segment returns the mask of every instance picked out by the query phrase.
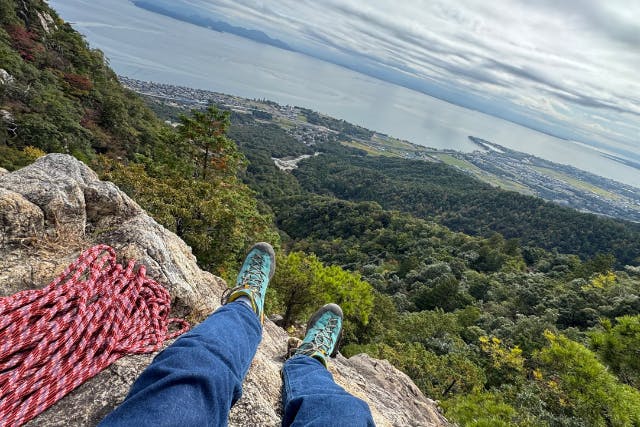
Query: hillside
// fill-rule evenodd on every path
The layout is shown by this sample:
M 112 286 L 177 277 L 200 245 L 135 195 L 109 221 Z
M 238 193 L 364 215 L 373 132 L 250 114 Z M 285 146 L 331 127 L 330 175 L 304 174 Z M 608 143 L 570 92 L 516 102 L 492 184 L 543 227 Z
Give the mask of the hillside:
M 330 194 L 348 200 L 361 201 L 365 200 L 376 201 L 386 208 L 401 210 L 422 218 L 434 218 L 451 229 L 475 235 L 487 235 L 492 232 L 498 232 L 506 238 L 518 238 L 523 245 L 534 246 L 580 256 L 584 259 L 600 254 L 613 254 L 621 265 L 633 263 L 640 257 L 640 224 L 600 217 L 592 214 L 581 213 L 537 198 L 495 188 L 445 165 L 400 159 L 351 156 L 340 153 L 312 159 L 303 163 L 295 173 L 303 188 L 318 193 Z
M 82 36 L 73 30 L 69 24 L 64 22 L 42 0 L 21 1 L 1 0 L 0 5 L 0 53 L 3 78 L 0 87 L 0 106 L 3 124 L 0 128 L 0 166 L 11 169 L 25 163 L 24 156 L 18 151 L 30 145 L 45 151 L 67 152 L 88 162 L 98 153 L 111 153 L 115 156 L 131 156 L 135 153 L 148 155 L 161 133 L 161 124 L 136 96 L 122 87 L 100 51 L 88 47 Z
M 474 136 L 467 136 L 475 151 L 461 152 L 445 148 L 437 149 L 416 144 L 374 131 L 298 106 L 283 105 L 264 99 L 250 99 L 222 93 L 119 76 L 124 85 L 145 97 L 161 117 L 175 121 L 175 110 L 187 110 L 198 105 L 214 104 L 234 112 L 234 123 L 254 119 L 262 125 L 268 123 L 279 127 L 294 139 L 309 145 L 338 140 L 344 146 L 358 149 L 372 156 L 419 160 L 447 164 L 494 187 L 539 197 L 558 205 L 601 216 L 635 222 L 640 221 L 640 188 L 617 181 L 564 164 L 543 159 L 526 152 L 517 151 Z M 488 136 L 492 131 L 485 131 Z
M 427 395 L 440 400 L 449 418 L 463 425 L 573 425 L 587 420 L 588 425 L 604 425 L 611 415 L 620 423 L 634 422 L 639 406 L 637 365 L 630 366 L 638 334 L 622 335 L 624 330 L 634 330 L 640 321 L 640 275 L 637 267 L 621 267 L 627 263 L 608 254 L 612 235 L 635 251 L 634 225 L 582 213 L 511 192 L 500 191 L 441 164 L 366 156 L 363 151 L 328 142 L 304 144 L 281 128 L 249 114 L 233 113 L 230 134 L 250 163 L 242 179 L 257 192 L 264 209 L 274 213 L 288 255 L 279 259 L 279 265 L 312 287 L 315 280 L 305 272 L 315 269 L 318 261 L 357 273 L 375 289 L 373 309 L 365 322 L 353 316 L 347 323 L 345 354 L 364 352 L 387 359 L 409 375 Z M 462 205 L 467 228 L 475 237 L 442 226 Z M 292 172 L 281 171 L 272 158 L 290 158 L 321 151 L 321 155 L 300 161 Z M 511 240 L 482 224 L 498 224 L 503 217 L 516 230 Z M 278 285 L 278 295 L 298 304 L 309 304 L 308 297 Z M 616 400 L 624 398 L 632 406 L 619 406 Z M 559 245 L 580 257 L 557 250 Z M 171 109 L 164 105 L 162 110 L 171 117 Z M 613 348 L 621 349 L 619 360 Z M 602 398 L 603 393 L 619 398 Z
M 364 151 L 331 142 L 302 143 L 287 130 L 251 113 L 233 112 L 230 134 L 250 162 L 242 179 L 258 193 L 264 209 L 273 212 L 289 255 L 279 259 L 279 266 L 313 289 L 318 261 L 354 272 L 374 287 L 373 308 L 365 320 L 354 315 L 347 321 L 345 354 L 364 352 L 387 359 L 409 375 L 426 394 L 441 401 L 448 417 L 462 425 L 589 425 L 606 425 L 608 418 L 624 424 L 636 422 L 639 407 L 637 364 L 631 362 L 638 335 L 634 331 L 640 321 L 640 278 L 638 269 L 608 253 L 617 248 L 612 242 L 624 243 L 623 247 L 637 252 L 634 224 L 588 215 L 516 193 L 497 190 L 447 166 L 430 162 L 368 156 Z M 298 294 L 285 286 L 277 286 L 277 295 L 289 303 L 308 305 L 314 294 Z M 322 154 L 301 161 L 290 174 L 279 169 L 272 158 L 291 158 L 318 151 Z M 456 217 L 475 237 L 449 229 L 441 224 Z M 151 104 L 171 119 L 176 109 L 156 101 Z M 490 225 L 513 231 L 511 240 L 492 232 Z M 559 246 L 579 256 L 559 252 Z
M 313 254 L 305 263 L 291 255 L 285 260 L 293 269 L 313 264 L 315 255 L 322 262 L 355 272 L 374 287 L 374 308 L 365 324 L 356 319 L 347 327 L 346 354 L 366 353 L 387 359 L 409 375 L 426 394 L 441 401 L 448 418 L 464 425 L 573 425 L 584 421 L 588 425 L 606 425 L 608 419 L 621 425 L 633 424 L 639 415 L 638 365 L 632 362 L 640 321 L 640 274 L 637 267 L 621 268 L 627 263 L 637 264 L 636 225 L 582 213 L 533 198 L 495 189 L 439 163 L 375 157 L 330 142 L 306 146 L 275 127 L 268 127 L 237 113 L 230 134 L 251 162 L 243 179 L 258 193 L 263 203 L 273 211 L 290 254 Z M 272 157 L 297 156 L 319 150 L 322 154 L 301 161 L 290 174 L 275 167 Z M 615 399 L 628 399 L 620 407 Z M 453 231 L 461 229 L 477 237 Z
M 487 236 L 497 231 L 507 239 L 516 238 L 524 246 L 540 247 L 552 251 L 577 255 L 584 260 L 599 255 L 613 255 L 619 267 L 637 263 L 640 258 L 640 224 L 578 211 L 541 198 L 504 190 L 488 184 L 447 164 L 435 161 L 435 157 L 444 156 L 444 152 L 437 152 L 379 135 L 360 127 L 303 108 L 283 106 L 203 91 L 126 79 L 127 84 L 146 94 L 152 108 L 166 119 L 175 121 L 180 113 L 208 100 L 221 108 L 233 111 L 230 135 L 250 161 L 245 181 L 251 184 L 253 189 L 264 196 L 274 196 L 281 193 L 291 194 L 302 191 L 330 195 L 353 201 L 376 201 L 387 209 L 401 210 L 424 219 L 433 219 L 454 230 L 473 235 Z M 300 163 L 294 173 L 296 180 L 275 172 L 271 158 L 292 158 L 320 151 L 325 154 Z M 552 163 L 503 148 L 515 159 L 526 159 L 528 165 L 542 165 L 546 168 L 555 167 Z M 611 213 L 618 209 L 615 204 L 598 204 L 598 212 Z M 362 141 L 372 137 L 379 141 L 375 145 L 353 144 L 354 140 Z M 590 193 L 582 197 L 585 203 L 600 196 Z M 623 203 L 631 204 L 636 200 L 634 195 Z M 469 158 L 486 157 L 474 152 Z M 402 147 L 402 151 L 395 152 L 393 147 Z M 621 185 L 621 192 L 627 191 L 627 186 Z M 611 186 L 615 182 L 601 179 Z
M 640 253 L 640 223 L 610 217 L 627 210 L 623 217 L 636 219 L 638 192 L 634 188 L 502 147 L 502 158 L 493 158 L 487 167 L 496 168 L 493 162 L 507 168 L 511 174 L 522 173 L 526 175 L 533 170 L 542 169 L 546 172 L 533 177 L 538 183 L 537 189 L 556 186 L 558 179 L 572 181 L 575 187 L 560 185 L 548 194 L 548 199 L 496 188 L 495 181 L 506 174 L 501 168 L 493 176 L 484 169 L 470 175 L 447 163 L 465 159 L 466 168 L 474 165 L 470 161 L 486 161 L 491 155 L 478 152 L 468 154 L 443 152 L 413 145 L 307 109 L 193 89 L 123 78 L 126 84 L 145 96 L 152 108 L 163 118 L 175 122 L 180 114 L 199 105 L 210 103 L 233 113 L 230 135 L 250 161 L 246 182 L 257 182 L 256 173 L 264 182 L 260 185 L 252 185 L 254 190 L 263 195 L 301 191 L 300 184 L 306 191 L 331 195 L 352 201 L 374 200 L 388 209 L 397 209 L 425 219 L 434 219 L 452 229 L 474 235 L 487 236 L 496 231 L 507 238 L 518 238 L 522 244 L 577 255 L 584 260 L 599 255 L 613 254 L 618 266 L 637 263 Z M 287 159 L 322 151 L 325 155 L 299 164 L 295 181 L 270 172 L 274 158 Z M 598 200 L 592 210 L 606 216 L 583 212 L 554 202 L 560 193 L 581 199 L 575 206 L 583 208 Z M 493 184 L 484 183 L 478 177 L 491 177 Z M 271 179 L 287 181 L 287 185 L 271 183 Z M 616 184 L 619 188 L 613 192 L 609 191 Z M 440 163 L 437 158 L 449 159 Z
M 163 124 L 138 96 L 123 87 L 99 50 L 89 48 L 84 39 L 41 0 L 20 1 L 0 0 L 0 115 L 0 166 L 11 171 L 28 164 L 44 153 L 53 152 L 68 153 L 89 164 L 103 176 L 118 183 L 170 230 L 174 231 L 193 248 L 202 266 L 230 276 L 243 256 L 246 245 L 253 241 L 270 240 L 277 244 L 278 239 L 270 218 L 258 212 L 252 193 L 234 175 L 244 164 L 225 138 L 217 142 L 229 145 L 230 151 L 224 153 L 223 163 L 202 170 L 200 148 L 191 144 L 192 135 L 180 135 L 172 128 Z M 218 126 L 224 131 L 229 125 L 228 119 L 221 116 Z M 214 244 L 219 245 L 219 252 L 209 250 Z

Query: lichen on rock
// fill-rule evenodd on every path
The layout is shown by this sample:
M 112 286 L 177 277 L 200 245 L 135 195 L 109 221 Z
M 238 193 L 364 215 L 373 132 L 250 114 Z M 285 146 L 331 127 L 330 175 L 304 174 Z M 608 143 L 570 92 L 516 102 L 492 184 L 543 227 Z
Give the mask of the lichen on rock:
M 0 296 L 6 296 L 22 290 L 43 287 L 80 254 L 86 247 L 101 243 L 114 247 L 121 258 L 136 260 L 147 267 L 147 274 L 163 284 L 171 292 L 174 315 L 199 322 L 219 306 L 219 299 L 227 284 L 222 279 L 199 269 L 190 248 L 178 237 L 161 226 L 112 183 L 100 181 L 95 173 L 85 165 L 68 155 L 50 154 L 39 159 L 31 165 L 12 173 L 0 174 Z M 369 403 L 378 426 L 443 426 L 448 424 L 438 411 L 434 402 L 424 396 L 410 379 L 387 362 L 360 355 L 347 359 L 339 355 L 331 364 L 330 368 L 337 382 L 351 392 Z M 80 426 L 95 425 L 125 397 L 133 381 L 152 360 L 153 355 L 136 355 L 123 357 L 98 375 L 86 382 L 28 424 L 34 426 Z M 245 382 L 243 397 L 231 411 L 229 422 L 230 426 L 278 426 L 281 422 L 281 369 L 287 349 L 288 334 L 269 320 L 265 320 L 262 341 Z

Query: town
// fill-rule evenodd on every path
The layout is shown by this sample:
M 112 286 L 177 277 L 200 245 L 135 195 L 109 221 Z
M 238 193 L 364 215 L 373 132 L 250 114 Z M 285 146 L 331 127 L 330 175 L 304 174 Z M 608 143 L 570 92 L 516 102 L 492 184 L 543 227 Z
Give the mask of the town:
M 297 106 L 281 105 L 269 100 L 250 99 L 204 90 L 137 80 L 118 76 L 123 85 L 144 96 L 185 112 L 212 104 L 235 113 L 250 115 L 257 121 L 276 124 L 297 140 L 307 145 L 315 145 L 332 141 L 363 150 L 372 155 L 390 156 L 446 163 L 487 183 L 505 189 L 536 196 L 555 203 L 595 214 L 640 222 L 640 189 L 589 173 L 573 167 L 556 163 L 528 154 L 512 150 L 473 136 L 468 137 L 478 147 L 475 151 L 468 153 L 451 150 L 440 150 L 422 146 L 377 132 Z M 273 159 L 280 167 L 292 159 Z M 177 123 L 167 121 L 173 126 Z

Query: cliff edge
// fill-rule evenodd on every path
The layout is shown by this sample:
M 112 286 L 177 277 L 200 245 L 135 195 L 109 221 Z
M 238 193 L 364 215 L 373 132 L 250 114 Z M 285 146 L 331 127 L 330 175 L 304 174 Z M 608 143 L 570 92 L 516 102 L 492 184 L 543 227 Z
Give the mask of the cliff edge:
M 222 279 L 199 269 L 189 247 L 180 239 L 157 223 L 112 183 L 100 181 L 95 172 L 69 155 L 51 154 L 41 158 L 31 165 L 12 173 L 0 169 L 0 296 L 6 296 L 22 290 L 44 287 L 86 248 L 99 243 L 105 243 L 115 248 L 121 261 L 133 259 L 147 267 L 147 274 L 162 283 L 171 293 L 173 315 L 187 319 L 193 324 L 199 322 L 219 306 L 220 297 L 227 284 Z M 338 383 L 350 392 L 368 402 L 378 426 L 449 426 L 433 401 L 425 397 L 410 379 L 384 360 L 377 360 L 363 354 L 347 359 L 340 355 L 332 361 L 330 369 Z M 123 399 L 133 381 L 153 358 L 151 354 L 124 357 L 74 391 L 28 424 L 34 426 L 80 426 L 95 425 Z M 231 426 L 280 426 L 282 384 L 280 370 L 287 347 L 288 334 L 270 321 L 265 320 L 263 339 L 244 384 L 244 395 L 231 412 L 229 422 Z

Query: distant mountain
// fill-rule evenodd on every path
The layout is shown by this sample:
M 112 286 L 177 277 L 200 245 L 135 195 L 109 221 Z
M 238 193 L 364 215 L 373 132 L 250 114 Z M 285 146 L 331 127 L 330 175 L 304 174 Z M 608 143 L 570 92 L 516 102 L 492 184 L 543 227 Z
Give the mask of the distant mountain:
M 280 40 L 272 38 L 263 32 L 232 25 L 226 22 L 217 20 L 178 10 L 171 10 L 148 1 L 138 0 L 132 0 L 132 3 L 136 6 L 155 13 L 167 16 L 172 18 L 216 31 L 232 34 L 252 40 L 261 43 L 288 50 L 293 50 L 290 46 Z

